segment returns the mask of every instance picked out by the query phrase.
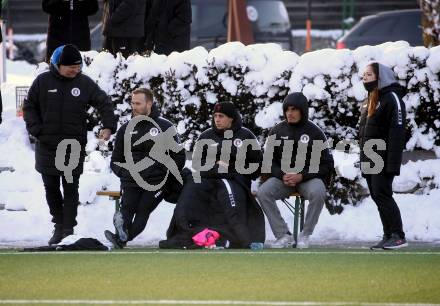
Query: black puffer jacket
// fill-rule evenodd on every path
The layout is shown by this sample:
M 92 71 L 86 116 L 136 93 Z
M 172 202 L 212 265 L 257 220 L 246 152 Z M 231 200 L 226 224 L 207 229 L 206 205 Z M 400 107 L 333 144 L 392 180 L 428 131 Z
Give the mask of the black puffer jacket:
M 157 136 L 160 131 L 152 122 L 142 121 L 136 125 L 131 137 L 131 153 L 135 164 L 147 157 L 151 158 L 150 152 L 155 142 L 152 140 Z M 124 137 L 128 122 L 118 130 L 116 137 L 115 144 L 111 160 L 111 168 L 116 175 L 121 179 L 121 188 L 132 187 L 139 187 L 128 170 L 116 164 L 116 162 L 123 163 L 127 161 L 124 152 Z M 168 170 L 167 166 L 153 159 L 154 164 L 140 172 L 140 175 L 144 181 L 151 185 L 159 184 L 165 177 Z M 159 116 L 161 114 L 154 103 L 152 111 L 149 117 L 154 120 L 159 127 L 161 131 L 165 132 L 170 128 L 174 128 L 171 122 Z M 180 172 L 185 164 L 185 151 L 183 148 L 178 153 L 168 150 L 168 155 L 174 160 Z M 150 133 L 151 138 L 139 144 L 134 145 L 140 138 Z M 173 139 L 179 144 L 179 139 L 177 135 Z M 170 171 L 169 178 L 173 176 Z
M 245 169 L 252 163 L 260 165 L 263 157 L 259 144 L 252 132 L 243 127 L 240 115 L 236 112 L 232 127 L 228 132 L 232 132 L 232 138 L 224 138 L 225 130 L 218 130 L 213 122 L 212 127 L 203 132 L 198 138 L 193 155 L 193 169 L 198 170 L 195 164 L 195 159 L 200 158 L 200 165 L 204 166 L 207 162 L 216 164 L 212 169 L 205 171 L 200 171 L 201 183 L 188 178 L 180 196 L 169 228 L 167 232 L 167 240 L 160 243 L 160 248 L 169 248 L 192 247 L 191 237 L 205 228 L 209 228 L 218 231 L 223 238 L 231 241 L 232 247 L 247 248 L 251 242 L 265 242 L 265 226 L 264 215 L 259 205 L 251 193 L 251 180 L 257 178 L 260 172 L 259 168 L 253 173 L 244 175 L 239 173 L 236 168 L 238 148 L 244 149 L 243 145 L 244 140 L 250 140 L 255 143 L 255 148 L 247 147 Z M 223 145 L 228 147 L 231 143 L 229 166 L 226 173 L 221 173 L 219 165 L 214 163 L 222 159 L 220 158 Z M 207 160 L 208 146 L 214 149 L 216 153 L 212 160 Z M 199 145 L 205 140 L 210 140 L 211 144 Z
M 215 156 L 214 167 L 207 171 L 201 171 L 200 173 L 202 178 L 228 178 L 242 181 L 244 185 L 250 187 L 251 181 L 259 177 L 261 168 L 261 164 L 263 155 L 258 142 L 254 134 L 246 128 L 242 126 L 241 116 L 237 113 L 232 125 L 231 130 L 233 135 L 231 139 L 225 139 L 224 134 L 225 130 L 218 130 L 213 121 L 212 128 L 208 129 L 201 134 L 198 139 L 198 142 L 205 139 L 214 141 L 217 152 Z M 236 167 L 238 148 L 242 146 L 244 140 L 250 140 L 255 143 L 255 147 L 259 146 L 257 150 L 253 149 L 249 146 L 246 153 L 245 164 L 246 169 L 250 163 L 258 164 L 259 166 L 257 170 L 253 173 L 244 175 L 237 172 Z M 220 160 L 221 152 L 224 141 L 227 141 L 231 143 L 231 150 L 228 171 L 225 173 L 219 172 L 220 167 L 216 162 Z M 207 161 L 207 146 L 200 147 L 196 145 L 193 154 L 193 159 L 197 156 L 201 156 L 201 166 L 205 165 Z
M 54 50 L 61 45 L 70 44 L 76 45 L 80 51 L 87 51 L 91 49 L 90 32 L 88 16 L 93 15 L 97 12 L 99 8 L 97 0 L 43 0 L 42 5 L 43 11 L 49 14 L 49 21 L 47 39 L 47 50 L 46 59 L 48 62 Z
M 86 111 L 89 105 L 95 107 L 100 114 L 103 126 L 115 132 L 117 122 L 110 99 L 105 92 L 101 90 L 97 84 L 87 76 L 80 73 L 75 78 L 71 79 L 61 76 L 53 64 L 51 64 L 50 70 L 39 75 L 34 81 L 24 102 L 24 118 L 28 132 L 39 139 L 36 146 L 36 169 L 41 173 L 51 175 L 57 175 L 61 173 L 55 166 L 55 157 L 58 144 L 65 139 L 75 139 L 81 144 L 83 151 L 87 141 Z M 82 158 L 80 164 L 74 173 L 82 173 Z
M 300 172 L 303 176 L 303 182 L 315 178 L 321 178 L 327 185 L 334 170 L 334 162 L 330 150 L 327 148 L 321 152 L 319 167 L 317 172 L 313 173 L 310 168 L 312 148 L 314 140 L 327 141 L 326 137 L 320 128 L 308 119 L 308 103 L 306 98 L 300 93 L 296 93 L 291 95 L 284 101 L 283 105 L 284 115 L 289 105 L 293 106 L 301 111 L 302 116 L 301 121 L 295 124 L 288 123 L 286 119 L 273 127 L 268 136 L 275 135 L 275 139 L 281 141 L 281 145 L 274 147 L 274 151 L 271 172 L 272 176 L 282 179 L 283 175 L 286 174 L 281 168 L 281 162 L 283 150 L 286 140 L 293 140 L 292 154 L 290 167 L 294 167 L 296 162 L 299 143 L 307 144 L 307 148 L 304 167 Z
M 146 0 L 108 0 L 109 15 L 104 26 L 104 30 L 103 35 L 107 37 L 130 38 L 139 38 L 144 37 L 144 25 L 146 6 Z
M 159 54 L 169 55 L 173 51 L 181 52 L 190 49 L 190 37 L 192 17 L 191 4 L 190 0 L 147 0 L 149 8 L 148 10 L 149 14 L 147 17 L 145 25 L 146 41 L 146 45 L 147 49 L 152 50 Z
M 383 140 L 386 144 L 386 150 L 373 150 L 384 160 L 384 169 L 379 173 L 385 173 L 395 175 L 399 175 L 402 161 L 402 154 L 406 143 L 405 138 L 406 112 L 405 105 L 402 99 L 406 92 L 404 88 L 398 84 L 393 72 L 389 67 L 379 64 L 379 101 L 375 113 L 368 119 L 368 98 L 362 104 L 359 132 L 359 139 L 361 151 L 360 158 L 361 163 L 366 162 L 370 163 L 370 167 L 375 166 L 370 158 L 365 155 L 364 149 L 364 145 L 368 140 L 375 139 Z

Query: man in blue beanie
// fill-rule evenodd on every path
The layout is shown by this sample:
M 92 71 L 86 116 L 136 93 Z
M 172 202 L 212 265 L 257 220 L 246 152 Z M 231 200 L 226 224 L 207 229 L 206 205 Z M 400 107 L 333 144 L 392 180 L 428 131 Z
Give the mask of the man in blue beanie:
M 73 229 L 76 224 L 77 208 L 79 199 L 78 188 L 80 175 L 82 174 L 87 140 L 87 128 L 86 119 L 89 106 L 96 108 L 100 114 L 103 127 L 100 132 L 100 137 L 106 140 L 116 131 L 117 122 L 110 98 L 99 87 L 91 78 L 81 73 L 82 63 L 82 57 L 75 45 L 64 45 L 56 49 L 51 57 L 50 70 L 39 75 L 34 81 L 24 102 L 24 118 L 28 132 L 38 140 L 35 147 L 36 169 L 41 174 L 46 193 L 46 198 L 55 227 L 53 236 L 49 241 L 49 245 L 57 244 L 65 237 L 73 234 Z M 77 156 L 76 164 L 68 174 L 62 166 L 74 164 Z M 70 142 L 65 148 L 64 154 L 60 154 L 61 149 L 66 141 Z M 60 190 L 60 181 L 63 185 L 63 195 Z

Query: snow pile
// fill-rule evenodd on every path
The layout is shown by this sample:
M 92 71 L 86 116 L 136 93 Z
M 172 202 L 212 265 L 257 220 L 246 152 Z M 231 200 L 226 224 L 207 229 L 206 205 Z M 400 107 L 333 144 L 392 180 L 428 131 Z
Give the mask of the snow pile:
M 279 104 L 289 92 L 302 91 L 310 101 L 310 118 L 326 131 L 327 135 L 335 140 L 356 139 L 360 102 L 367 96 L 361 81 L 362 71 L 370 61 L 377 60 L 391 67 L 399 81 L 409 91 L 404 99 L 407 107 L 410 138 L 407 144 L 407 150 L 419 148 L 436 150 L 440 143 L 440 81 L 440 47 L 429 49 L 422 47 L 411 47 L 403 41 L 375 46 L 363 46 L 353 51 L 326 49 L 312 52 L 299 56 L 292 52 L 283 50 L 276 44 L 260 44 L 245 46 L 238 42 L 228 43 L 208 52 L 202 46 L 182 53 L 173 53 L 169 57 L 154 54 L 150 57 L 132 56 L 127 59 L 120 57 L 114 58 L 108 53 L 98 53 L 94 51 L 84 53 L 85 63 L 84 71 L 100 84 L 114 99 L 122 122 L 127 121 L 130 110 L 128 104 L 129 94 L 135 88 L 143 86 L 153 89 L 165 115 L 178 124 L 180 133 L 190 149 L 197 135 L 209 125 L 212 106 L 217 101 L 231 101 L 239 107 L 245 124 L 260 135 L 260 128 L 268 129 L 280 120 Z
M 158 101 L 163 105 L 164 113 L 178 124 L 179 133 L 190 143 L 208 123 L 213 102 L 229 100 L 237 104 L 244 117 L 245 124 L 261 134 L 280 120 L 282 100 L 289 91 L 303 90 L 310 99 L 310 117 L 336 140 L 356 137 L 356 123 L 359 115 L 358 104 L 365 96 L 358 71 L 374 58 L 392 66 L 402 84 L 410 91 L 406 98 L 412 136 L 406 148 L 422 147 L 430 149 L 438 144 L 438 109 L 439 97 L 440 49 L 411 48 L 404 43 L 386 44 L 375 47 L 363 47 L 353 51 L 324 50 L 306 54 L 300 57 L 293 53 L 283 51 L 274 45 L 244 46 L 236 42 L 208 52 L 200 48 L 167 57 L 155 55 L 149 58 L 134 56 L 127 59 L 110 57 L 105 53 L 89 52 L 84 54 L 85 62 L 84 71 L 96 81 L 113 97 L 122 121 L 127 119 L 129 112 L 128 100 L 130 91 L 138 86 L 146 86 L 154 90 Z M 7 62 L 13 67 L 9 83 L 1 84 L 4 107 L 4 121 L 0 127 L 0 166 L 14 166 L 15 172 L 0 172 L 0 201 L 6 209 L 0 211 L 0 245 L 44 245 L 50 237 L 52 226 L 40 175 L 34 169 L 34 156 L 22 119 L 15 117 L 15 85 L 29 85 L 36 74 L 47 68 Z M 395 180 L 394 190 L 404 191 L 414 187 L 423 189 L 420 195 L 396 194 L 395 197 L 401 208 L 404 225 L 409 239 L 423 241 L 440 241 L 440 190 L 439 159 L 420 162 L 410 162 L 402 167 L 402 175 Z M 99 146 L 92 130 L 89 134 L 88 155 L 85 165 L 85 172 L 80 181 L 80 205 L 76 233 L 82 236 L 104 239 L 103 230 L 112 228 L 114 202 L 105 197 L 97 197 L 95 192 L 102 189 L 119 190 L 119 180 L 108 170 L 109 159 L 94 149 Z M 328 211 L 324 210 L 312 240 L 316 243 L 324 243 L 329 240 L 376 240 L 382 231 L 377 209 L 369 196 L 363 202 L 352 196 L 351 201 L 357 207 L 347 206 L 340 215 L 330 216 Z M 366 186 L 357 167 L 358 155 L 355 149 L 349 153 L 333 151 L 338 178 L 331 190 L 332 194 L 358 192 Z M 132 244 L 154 244 L 163 239 L 174 208 L 171 204 L 163 202 L 153 213 L 145 230 Z M 280 207 L 291 227 L 292 219 L 285 207 Z M 274 239 L 267 224 L 267 238 Z M 345 194 L 339 194 L 340 201 Z

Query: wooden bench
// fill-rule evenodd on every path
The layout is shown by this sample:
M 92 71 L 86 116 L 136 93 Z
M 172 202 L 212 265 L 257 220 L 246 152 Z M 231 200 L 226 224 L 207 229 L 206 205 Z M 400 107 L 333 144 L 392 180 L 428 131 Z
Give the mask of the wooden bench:
M 109 196 L 110 199 L 115 201 L 115 212 L 116 212 L 120 210 L 120 204 L 121 192 L 119 191 L 111 191 L 103 190 L 101 191 L 97 191 L 97 193 L 95 193 L 99 196 Z

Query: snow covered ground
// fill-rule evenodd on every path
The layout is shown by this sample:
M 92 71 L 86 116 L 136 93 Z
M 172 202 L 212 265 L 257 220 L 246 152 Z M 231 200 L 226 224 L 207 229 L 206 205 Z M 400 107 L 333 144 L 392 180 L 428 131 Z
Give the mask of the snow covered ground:
M 15 85 L 30 85 L 35 75 L 36 67 L 22 62 L 8 62 L 8 82 L 1 85 L 3 100 L 3 122 L 0 126 L 0 167 L 11 166 L 15 168 L 15 172 L 0 172 L 0 203 L 5 204 L 5 209 L 0 211 L 0 246 L 30 246 L 46 244 L 53 230 L 40 176 L 34 169 L 34 153 L 29 143 L 23 120 L 15 115 Z M 109 158 L 105 159 L 99 154 L 93 152 L 85 166 L 86 171 L 80 180 L 80 202 L 85 203 L 78 208 L 78 225 L 74 231 L 81 236 L 94 237 L 104 241 L 103 230 L 112 228 L 112 218 L 114 210 L 114 202 L 105 197 L 96 197 L 95 192 L 105 187 L 116 190 L 120 189 L 118 180 L 108 169 Z M 346 207 L 342 214 L 332 216 L 324 209 L 312 239 L 312 243 L 324 244 L 330 240 L 353 241 L 375 241 L 381 236 L 381 226 L 376 207 L 370 197 L 355 207 Z M 440 189 L 433 189 L 429 195 L 396 194 L 395 198 L 400 206 L 405 230 L 410 240 L 431 242 L 440 240 Z M 165 233 L 175 205 L 163 202 L 151 216 L 146 229 L 132 244 L 141 245 L 156 245 L 159 240 L 165 238 Z M 433 177 L 433 183 L 440 187 L 440 159 L 422 162 L 410 163 L 403 167 L 401 177 L 396 179 L 396 184 L 400 186 L 415 184 L 427 176 Z M 352 158 L 341 154 L 335 157 L 342 173 L 349 176 L 354 174 L 348 162 Z M 290 227 L 293 219 L 285 208 L 281 207 Z M 267 240 L 274 239 L 270 229 L 267 225 Z

